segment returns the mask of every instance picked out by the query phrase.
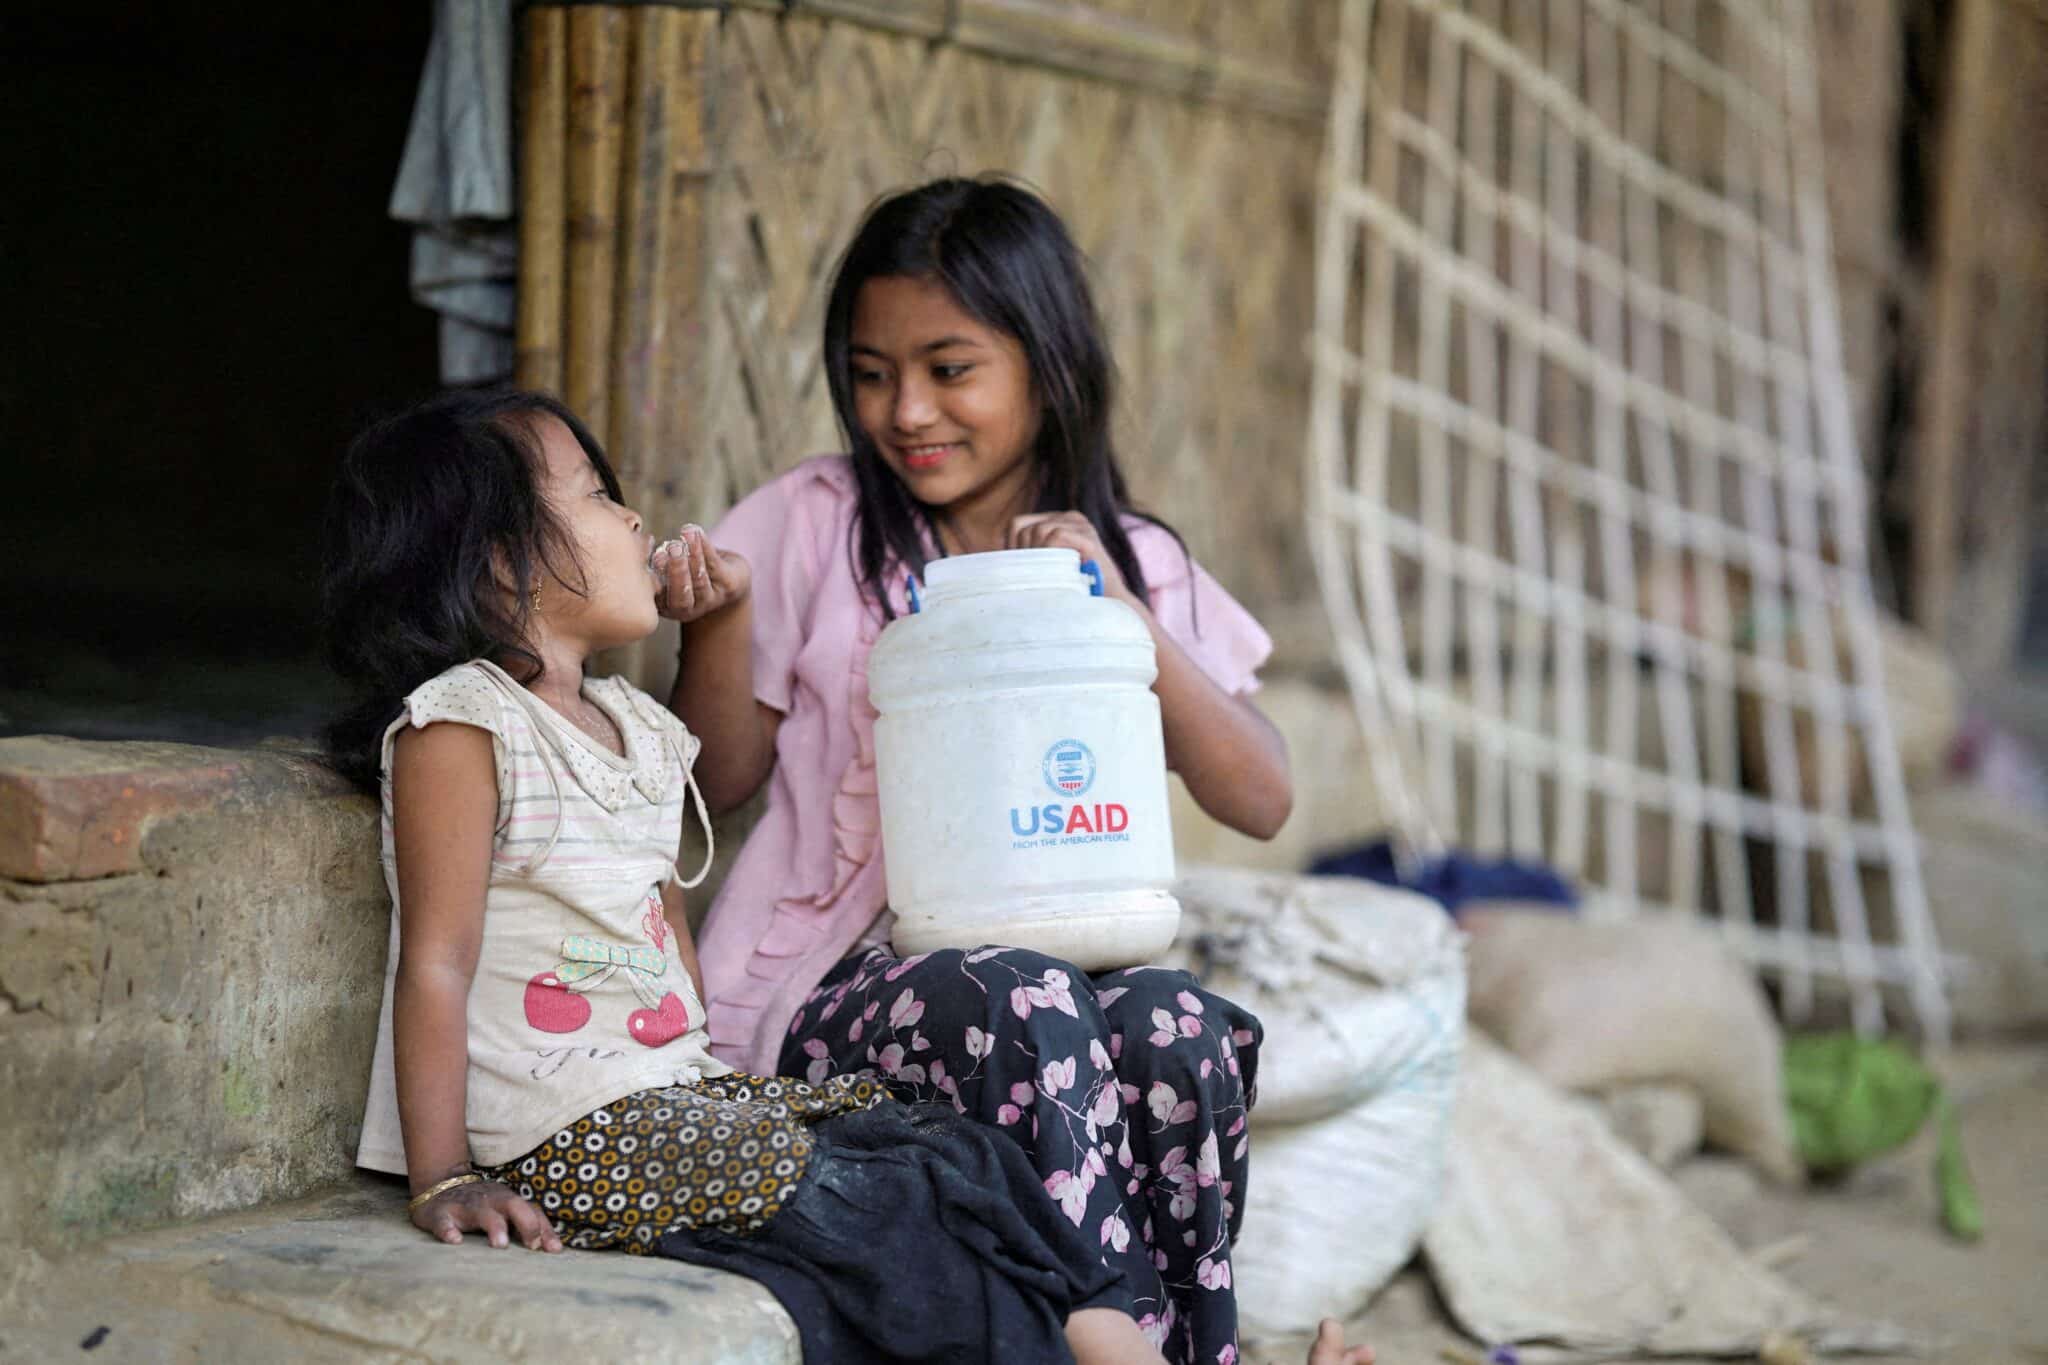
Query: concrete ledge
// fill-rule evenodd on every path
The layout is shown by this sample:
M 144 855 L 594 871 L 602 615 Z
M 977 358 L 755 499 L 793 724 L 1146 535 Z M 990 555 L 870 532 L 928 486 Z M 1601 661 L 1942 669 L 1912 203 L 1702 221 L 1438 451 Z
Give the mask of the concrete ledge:
M 184 745 L 142 742 L 95 743 L 58 737 L 30 736 L 0 741 L 0 877 L 39 883 L 87 879 L 140 870 L 142 837 L 158 818 L 209 805 L 231 793 L 242 765 L 236 754 Z
M 224 751 L 169 744 L 94 743 L 29 736 L 0 741 L 0 1000 L 0 1187 L 0 1224 L 29 1246 L 53 1253 L 113 1234 L 299 1195 L 348 1175 L 375 1031 L 389 916 L 377 858 L 375 806 L 301 750 Z
M 54 1262 L 28 1253 L 0 1273 L 0 1360 L 75 1359 L 86 1342 L 104 1358 L 128 1362 L 357 1362 L 368 1360 L 459 1362 L 629 1360 L 648 1365 L 798 1365 L 802 1354 L 795 1327 L 765 1288 L 739 1277 L 651 1257 L 571 1252 L 546 1256 L 469 1239 L 455 1248 L 434 1243 L 404 1220 L 402 1191 L 396 1184 L 359 1177 L 338 1194 L 118 1240 Z

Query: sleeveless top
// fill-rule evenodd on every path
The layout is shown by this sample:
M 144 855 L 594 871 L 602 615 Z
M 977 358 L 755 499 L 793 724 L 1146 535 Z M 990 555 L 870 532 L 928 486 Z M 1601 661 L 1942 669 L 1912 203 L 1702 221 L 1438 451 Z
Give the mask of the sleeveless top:
M 624 758 L 605 751 L 494 664 L 472 660 L 415 689 L 383 738 L 382 860 L 393 909 L 383 1006 L 357 1162 L 370 1170 L 405 1172 L 393 1063 L 392 1002 L 401 936 L 390 784 L 392 745 L 401 730 L 444 721 L 472 725 L 492 736 L 497 776 L 497 812 L 480 952 L 467 1003 L 468 1054 L 466 1116 L 471 1159 L 478 1166 L 509 1162 L 589 1112 L 636 1091 L 727 1074 L 730 1068 L 710 1056 L 705 1017 L 662 911 L 661 888 L 673 878 L 687 797 L 694 797 L 709 830 L 691 772 L 700 742 L 665 707 L 621 679 L 587 680 L 582 693 L 613 720 L 625 742 Z

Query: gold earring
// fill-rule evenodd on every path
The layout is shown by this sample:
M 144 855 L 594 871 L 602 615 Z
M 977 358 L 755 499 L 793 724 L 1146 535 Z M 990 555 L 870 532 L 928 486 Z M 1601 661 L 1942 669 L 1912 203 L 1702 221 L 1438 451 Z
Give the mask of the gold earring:
M 541 588 L 537 583 L 531 590 L 530 596 L 531 606 L 533 611 L 538 612 L 541 606 Z

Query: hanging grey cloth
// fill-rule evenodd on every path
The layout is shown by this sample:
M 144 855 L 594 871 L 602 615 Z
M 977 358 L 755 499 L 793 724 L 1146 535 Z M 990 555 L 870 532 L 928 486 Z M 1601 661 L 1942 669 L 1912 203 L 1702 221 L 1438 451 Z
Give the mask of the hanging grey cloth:
M 516 209 L 512 159 L 512 0 L 435 0 L 433 31 L 405 148 L 389 206 L 391 218 L 414 225 L 409 288 L 414 299 L 440 315 L 440 379 L 450 385 L 506 378 L 513 371 L 517 259 Z

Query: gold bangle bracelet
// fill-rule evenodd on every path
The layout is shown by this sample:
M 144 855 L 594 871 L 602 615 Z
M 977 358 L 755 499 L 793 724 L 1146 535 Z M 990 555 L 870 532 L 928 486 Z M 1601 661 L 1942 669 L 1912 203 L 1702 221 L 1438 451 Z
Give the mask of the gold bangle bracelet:
M 429 1187 L 410 1199 L 408 1205 L 408 1214 L 417 1211 L 420 1207 L 446 1191 L 459 1186 L 486 1181 L 486 1177 L 476 1172 L 470 1171 L 445 1179 Z

